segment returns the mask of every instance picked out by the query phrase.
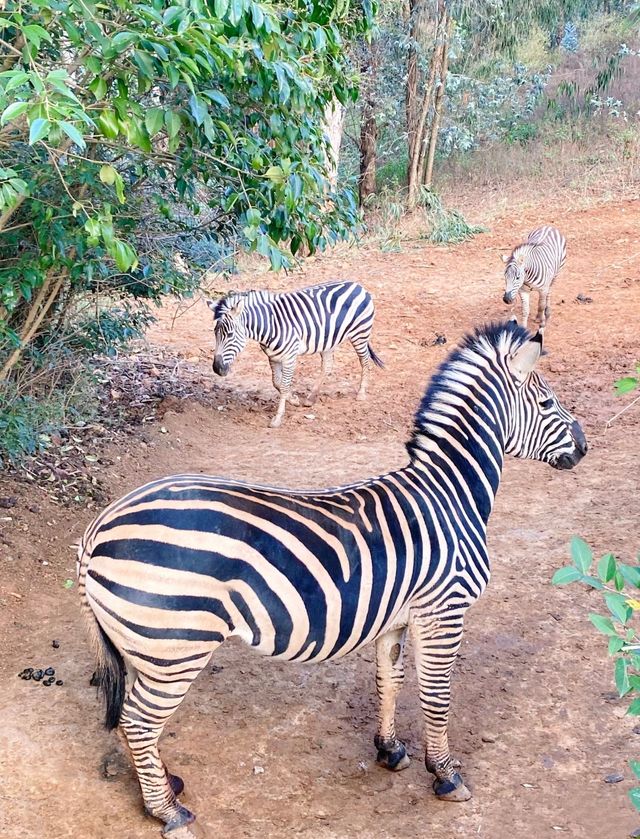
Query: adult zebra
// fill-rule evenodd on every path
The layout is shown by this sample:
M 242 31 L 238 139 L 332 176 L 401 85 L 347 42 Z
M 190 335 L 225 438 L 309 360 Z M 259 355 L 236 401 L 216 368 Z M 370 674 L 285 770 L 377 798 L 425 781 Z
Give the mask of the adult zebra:
M 505 273 L 505 293 L 502 300 L 508 304 L 512 303 L 519 291 L 522 303 L 522 325 L 527 328 L 530 305 L 530 291 L 538 290 L 538 306 L 537 319 L 543 328 L 550 315 L 550 294 L 551 286 L 566 260 L 566 239 L 555 226 L 546 225 L 535 229 L 528 236 L 525 242 L 517 246 L 508 257 L 503 255 L 503 260 L 506 264 Z
M 417 412 L 406 468 L 331 491 L 297 492 L 196 475 L 170 477 L 147 484 L 108 507 L 85 532 L 79 551 L 79 588 L 107 703 L 107 727 L 121 726 L 130 747 L 147 811 L 164 822 L 166 834 L 194 818 L 175 798 L 183 788 L 182 780 L 167 771 L 158 753 L 158 737 L 216 648 L 234 634 L 264 655 L 292 661 L 320 661 L 341 657 L 376 639 L 379 714 L 375 743 L 378 763 L 395 771 L 408 765 L 406 749 L 395 733 L 396 695 L 403 679 L 403 649 L 408 626 L 414 641 L 422 707 L 426 724 L 426 767 L 435 777 L 435 795 L 446 800 L 466 800 L 470 795 L 452 761 L 447 738 L 451 672 L 462 637 L 463 615 L 487 585 L 490 570 L 485 531 L 500 479 L 504 453 L 544 461 L 559 469 L 571 469 L 588 450 L 583 431 L 534 368 L 541 351 L 541 333 L 533 337 L 512 321 L 479 329 L 453 352 L 434 377 Z
M 326 377 L 333 369 L 333 351 L 342 341 L 350 340 L 361 363 L 361 379 L 357 397 L 364 400 L 371 361 L 380 367 L 385 366 L 369 344 L 374 318 L 374 304 L 371 294 L 358 283 L 345 281 L 325 283 L 289 292 L 250 291 L 242 294 L 232 294 L 218 301 L 207 301 L 214 314 L 216 346 L 213 364 L 214 373 L 227 376 L 232 363 L 245 346 L 248 339 L 256 340 L 269 359 L 274 387 L 280 394 L 278 409 L 270 425 L 277 428 L 282 422 L 287 401 L 294 405 L 300 404 L 297 396 L 290 391 L 298 355 L 321 353 L 321 374 L 305 404 L 313 404 Z

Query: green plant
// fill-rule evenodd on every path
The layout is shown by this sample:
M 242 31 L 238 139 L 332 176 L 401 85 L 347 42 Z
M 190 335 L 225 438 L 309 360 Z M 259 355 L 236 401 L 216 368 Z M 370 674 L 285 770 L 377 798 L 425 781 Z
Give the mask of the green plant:
M 424 237 L 435 244 L 454 244 L 462 242 L 472 237 L 478 233 L 486 232 L 486 228 L 478 225 L 470 225 L 458 210 L 446 210 L 439 196 L 431 190 L 422 189 L 420 197 L 420 204 L 424 209 L 426 218 L 429 224 L 429 233 Z
M 558 585 L 580 582 L 601 592 L 607 613 L 593 612 L 589 614 L 590 621 L 599 632 L 608 638 L 608 653 L 614 660 L 615 683 L 620 697 L 633 697 L 626 713 L 640 716 L 640 637 L 637 618 L 640 608 L 640 557 L 636 566 L 623 564 L 611 553 L 604 554 L 594 566 L 594 558 L 590 547 L 581 538 L 573 537 L 571 544 L 572 564 L 559 569 L 553 574 L 552 583 Z M 629 792 L 630 801 L 640 812 L 640 786 L 635 786 Z M 629 764 L 636 778 L 640 779 L 640 761 L 630 760 Z
M 608 614 L 590 613 L 589 619 L 598 631 L 608 638 L 608 654 L 615 659 L 614 670 L 615 683 L 620 697 L 631 696 L 632 700 L 627 710 L 628 714 L 640 716 L 640 634 L 638 630 L 638 615 L 640 611 L 640 554 L 638 554 L 638 565 L 632 566 L 620 563 L 612 553 L 604 554 L 594 567 L 594 558 L 589 544 L 574 535 L 571 541 L 571 565 L 558 569 L 552 577 L 552 584 L 561 585 L 579 582 L 601 592 Z M 618 395 L 630 392 L 640 386 L 640 379 L 636 377 L 626 377 L 614 383 Z M 629 797 L 635 808 L 640 812 L 640 785 L 629 790 Z M 630 759 L 629 764 L 635 777 L 640 780 L 640 761 Z M 640 374 L 640 364 L 636 369 Z

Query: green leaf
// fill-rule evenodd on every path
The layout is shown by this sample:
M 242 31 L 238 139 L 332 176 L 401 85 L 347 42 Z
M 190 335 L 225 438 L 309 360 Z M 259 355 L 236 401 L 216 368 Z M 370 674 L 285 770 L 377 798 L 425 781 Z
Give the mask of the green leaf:
M 172 111 L 167 110 L 164 116 L 164 120 L 170 140 L 179 133 L 182 124 L 179 115 Z
M 282 167 L 278 166 L 270 166 L 266 173 L 266 177 L 270 180 L 275 184 L 282 184 L 284 181 L 284 173 Z
M 580 570 L 582 574 L 586 574 L 590 568 L 593 558 L 591 550 L 585 541 L 574 535 L 571 540 L 571 555 L 574 565 Z
M 565 585 L 582 579 L 582 574 L 573 566 L 567 566 L 557 570 L 552 577 L 551 582 L 554 585 Z
M 96 100 L 98 101 L 102 100 L 107 92 L 107 84 L 105 80 L 100 77 L 96 77 L 89 85 L 89 89 L 93 94 Z
M 8 81 L 4 89 L 6 93 L 20 86 L 29 79 L 29 74 L 23 71 L 15 71 L 12 77 Z
M 193 95 L 189 98 L 189 104 L 192 115 L 198 126 L 202 125 L 208 112 L 207 105 L 200 97 Z
M 636 810 L 640 811 L 640 787 L 633 787 L 628 793 L 630 799 L 632 803 Z
M 32 122 L 30 126 L 29 139 L 29 145 L 33 145 L 40 140 L 47 136 L 51 127 L 49 120 L 39 117 Z
M 615 663 L 615 683 L 620 697 L 622 697 L 630 691 L 630 687 L 627 669 L 627 661 L 623 658 L 618 658 Z
M 119 239 L 114 239 L 108 247 L 109 253 L 114 259 L 118 268 L 121 272 L 125 272 L 137 266 L 138 261 L 135 252 L 131 246 Z
M 229 0 L 215 0 L 214 7 L 215 15 L 220 18 L 224 17 L 227 12 L 229 5 Z
M 608 650 L 608 655 L 614 655 L 620 651 L 623 647 L 625 643 L 624 639 L 620 637 L 612 637 L 609 639 Z
M 624 565 L 625 564 L 619 564 L 619 570 L 624 580 L 629 584 L 637 588 L 640 588 L 640 567 Z
M 23 114 L 30 107 L 30 103 L 20 101 L 11 103 L 3 112 L 0 118 L 0 125 L 4 125 L 8 122 Z
M 109 139 L 115 139 L 119 133 L 119 123 L 115 112 L 111 110 L 103 110 L 98 117 L 97 122 L 99 128 L 102 134 Z
M 111 40 L 111 47 L 119 54 L 125 51 L 131 45 L 139 40 L 139 35 L 135 32 L 130 32 L 124 31 L 116 34 Z
M 86 148 L 86 143 L 81 133 L 77 128 L 77 127 L 70 123 L 62 120 L 59 125 L 64 132 L 76 145 L 82 149 Z
M 617 381 L 616 381 L 614 386 L 616 391 L 617 395 L 622 395 L 634 390 L 638 386 L 639 380 L 634 377 L 625 377 Z
M 51 35 L 41 26 L 36 24 L 30 24 L 22 28 L 23 35 L 28 42 L 36 47 L 36 49 L 39 49 L 42 40 L 52 43 Z
M 102 182 L 108 185 L 113 185 L 116 179 L 117 171 L 112 165 L 106 164 L 101 167 L 99 173 L 99 177 Z
M 593 613 L 589 613 L 589 618 L 592 623 L 599 632 L 609 636 L 617 636 L 618 634 L 610 618 L 607 618 L 601 615 Z
M 250 208 L 246 213 L 247 221 L 249 225 L 256 226 L 260 225 L 261 219 L 261 214 L 259 210 L 254 208 Z
M 604 587 L 601 581 L 595 577 L 588 575 L 583 575 L 581 578 L 581 582 L 588 585 L 597 590 L 602 590 Z
M 626 598 L 620 594 L 609 592 L 605 592 L 604 598 L 608 608 L 613 616 L 624 625 L 631 616 L 633 611 L 626 603 Z
M 606 583 L 613 579 L 616 571 L 616 564 L 614 554 L 608 553 L 601 558 L 598 563 L 598 574 L 601 580 Z
M 154 137 L 162 128 L 164 123 L 164 110 L 161 108 L 150 108 L 145 115 L 145 126 L 150 137 Z
M 225 109 L 230 109 L 231 106 L 229 100 L 225 94 L 218 90 L 211 89 L 207 89 L 202 91 L 202 95 L 206 96 L 206 97 L 220 105 Z
M 630 760 L 629 765 L 635 777 L 640 779 L 640 760 Z
M 635 698 L 631 703 L 628 708 L 626 713 L 629 715 L 640 715 L 640 698 Z
M 74 586 L 74 582 L 73 579 L 66 579 L 64 583 L 63 582 L 63 586 L 66 590 L 70 589 Z

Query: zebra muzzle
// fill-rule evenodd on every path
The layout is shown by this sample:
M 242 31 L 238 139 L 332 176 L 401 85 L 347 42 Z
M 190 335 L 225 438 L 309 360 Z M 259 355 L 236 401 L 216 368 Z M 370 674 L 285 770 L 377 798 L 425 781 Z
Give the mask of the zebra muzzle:
M 515 298 L 515 293 L 511 292 L 505 292 L 504 296 L 503 297 L 503 302 L 507 304 L 508 304 L 512 303 Z
M 221 358 L 215 357 L 212 364 L 213 370 L 217 375 L 224 376 L 228 375 L 230 369 L 230 365 L 225 363 Z

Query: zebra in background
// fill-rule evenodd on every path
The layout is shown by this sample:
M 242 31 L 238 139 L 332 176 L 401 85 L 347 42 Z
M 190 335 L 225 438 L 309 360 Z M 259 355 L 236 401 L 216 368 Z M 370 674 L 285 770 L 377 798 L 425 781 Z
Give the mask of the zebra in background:
M 280 395 L 277 411 L 271 422 L 271 427 L 281 426 L 287 401 L 294 405 L 300 405 L 299 398 L 290 391 L 298 355 L 321 353 L 321 374 L 304 405 L 313 404 L 326 377 L 333 369 L 333 350 L 345 340 L 351 341 L 361 363 L 361 377 L 357 399 L 365 399 L 370 365 L 385 366 L 369 344 L 374 318 L 374 304 L 371 294 L 356 282 L 330 282 L 290 292 L 253 291 L 230 295 L 218 301 L 207 301 L 214 314 L 216 346 L 212 368 L 217 375 L 226 376 L 233 362 L 249 339 L 257 341 L 267 356 L 271 367 L 273 384 Z
M 408 448 L 409 464 L 395 471 L 341 488 L 309 492 L 293 491 L 198 475 L 183 475 L 157 480 L 113 503 L 86 529 L 78 554 L 79 593 L 98 661 L 98 671 L 107 703 L 107 727 L 120 726 L 130 747 L 147 811 L 164 822 L 166 834 L 195 818 L 175 797 L 184 789 L 182 779 L 168 772 L 158 753 L 158 740 L 165 725 L 220 643 L 234 634 L 263 655 L 290 661 L 317 662 L 340 658 L 375 640 L 379 707 L 375 744 L 378 764 L 394 771 L 409 765 L 406 748 L 395 732 L 396 697 L 403 680 L 403 651 L 408 628 L 414 643 L 420 696 L 426 727 L 426 769 L 433 774 L 437 797 L 456 802 L 471 797 L 450 755 L 447 735 L 451 673 L 461 641 L 465 611 L 485 589 L 491 573 L 485 531 L 500 480 L 505 453 L 546 462 L 558 469 L 571 469 L 588 450 L 582 429 L 535 368 L 542 349 L 541 333 L 533 336 L 513 322 L 484 327 L 465 339 L 434 376 L 418 410 Z
M 511 305 L 519 291 L 522 303 L 522 326 L 527 327 L 530 305 L 530 292 L 535 289 L 538 293 L 538 306 L 537 319 L 542 327 L 550 316 L 550 292 L 552 284 L 566 260 L 566 239 L 555 226 L 545 225 L 534 230 L 529 234 L 525 242 L 517 246 L 508 258 L 505 254 L 502 258 L 506 264 L 505 273 L 505 293 L 502 301 Z

